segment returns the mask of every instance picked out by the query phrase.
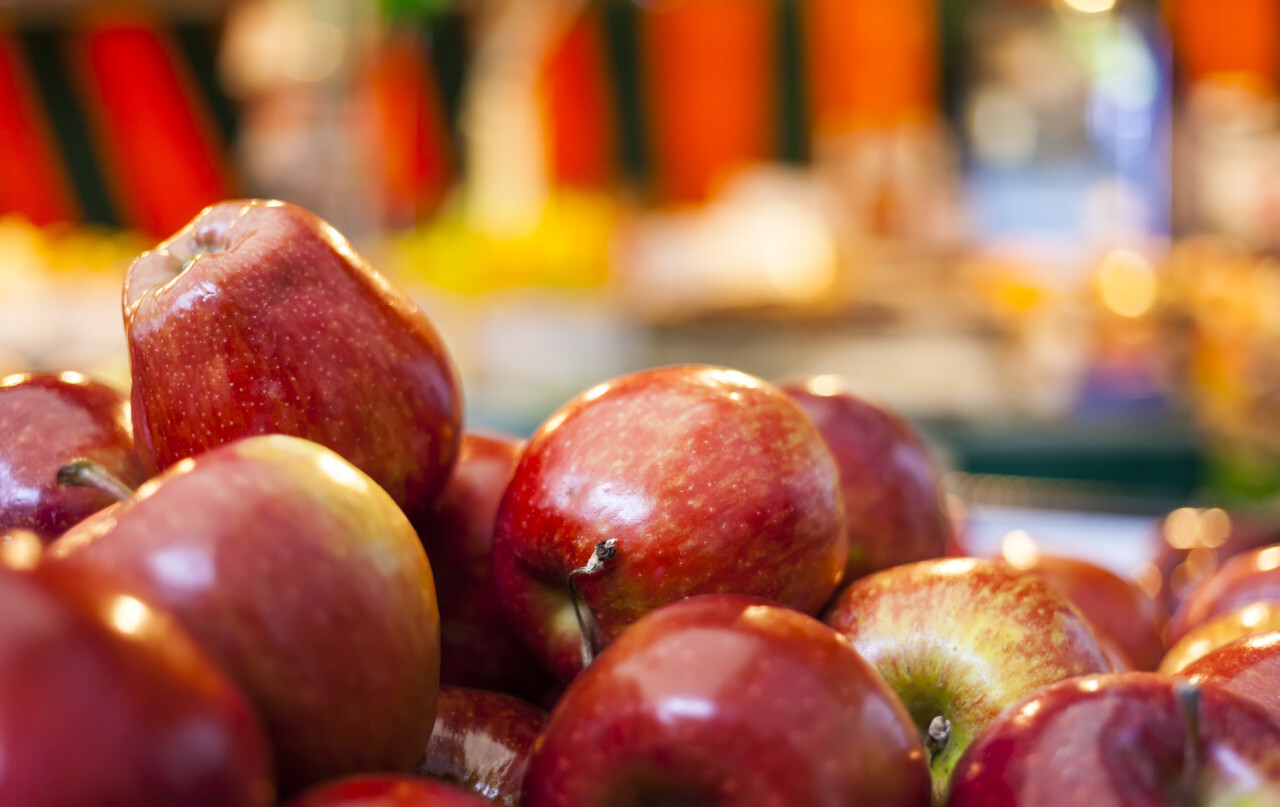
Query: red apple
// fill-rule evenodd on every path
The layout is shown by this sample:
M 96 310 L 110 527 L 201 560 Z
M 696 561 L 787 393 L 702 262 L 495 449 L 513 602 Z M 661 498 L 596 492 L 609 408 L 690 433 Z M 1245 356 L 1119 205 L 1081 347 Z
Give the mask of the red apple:
M 87 458 L 96 462 L 131 487 L 139 486 L 146 478 L 134 448 L 128 398 L 116 389 L 75 372 L 56 374 L 27 374 L 10 376 L 0 380 L 0 526 L 0 532 L 14 528 L 28 529 L 49 542 L 84 518 L 115 501 L 110 496 L 91 488 L 62 488 L 57 481 L 58 469 L 76 458 Z
M 1207 621 L 1189 630 L 1166 654 L 1160 664 L 1158 671 L 1164 674 L 1176 673 L 1197 659 L 1230 642 L 1258 633 L 1280 630 L 1280 602 L 1265 602 L 1256 602 Z
M 1103 807 L 1211 805 L 1280 805 L 1280 724 L 1251 702 L 1210 684 L 1178 693 L 1173 679 L 1151 673 L 1136 672 L 1063 681 L 1041 690 L 1007 710 L 974 741 L 957 766 L 948 807 Z
M 489 807 L 490 802 L 443 782 L 384 774 L 356 776 L 319 785 L 287 803 L 284 807 Z
M 700 593 L 737 593 L 762 596 L 808 613 L 821 609 L 841 579 L 847 555 L 836 465 L 820 434 L 796 403 L 775 387 L 749 375 L 724 368 L 690 365 L 643 370 L 602 384 L 568 402 L 531 436 L 500 505 L 494 543 L 494 575 L 509 617 L 549 669 L 566 681 L 582 667 L 581 635 L 568 582 L 570 573 L 588 564 L 598 543 L 613 541 L 617 552 L 598 574 L 575 576 L 585 609 L 592 615 L 600 644 L 607 644 L 632 622 L 660 605 Z
M 1242 553 L 1231 558 L 1197 584 L 1185 597 L 1169 621 L 1166 639 L 1172 646 L 1193 628 L 1211 619 L 1255 602 L 1280 601 L 1280 543 Z
M 950 772 L 967 745 L 1006 707 L 1039 688 L 1067 677 L 1111 671 L 1112 667 L 1086 619 L 1040 576 L 1022 573 L 998 562 L 978 559 L 940 559 L 894 567 L 857 580 L 837 596 L 826 618 L 881 674 L 906 705 L 922 735 L 929 736 L 935 803 L 942 804 Z
M 1261 509 L 1251 512 L 1229 511 L 1219 508 L 1180 507 L 1156 522 L 1152 546 L 1152 563 L 1153 579 L 1160 581 L 1158 592 L 1166 614 L 1174 614 L 1185 597 L 1197 584 L 1230 558 L 1248 551 L 1276 543 L 1280 538 L 1277 532 L 1275 515 Z
M 812 419 L 832 451 L 839 470 L 849 548 L 845 582 L 888 567 L 946 555 L 953 528 L 943 504 L 938 473 L 928 447 L 912 426 L 895 413 L 864 400 L 846 389 L 841 380 L 827 375 L 785 382 L 781 386 Z
M 0 567 L 0 781 L 0 804 L 24 807 L 115 807 L 119 805 L 182 805 L 186 807 L 266 807 L 274 803 L 269 749 L 260 724 L 244 697 L 170 617 L 97 581 L 67 580 L 52 571 L 22 572 Z
M 335 229 L 308 211 L 279 201 L 229 201 L 207 208 L 179 233 L 135 260 L 124 283 L 124 316 L 131 361 L 134 430 L 142 456 L 160 469 L 240 437 L 270 433 L 297 435 L 328 446 L 365 472 L 409 513 L 428 503 L 445 482 L 460 440 L 461 399 L 456 373 L 440 337 L 420 309 L 374 270 Z
M 655 610 L 632 625 L 569 685 L 534 748 L 525 779 L 521 807 L 576 807 L 580 805 L 717 805 L 721 807 L 763 807 L 767 805 L 926 805 L 930 797 L 924 750 L 908 714 L 877 673 L 839 636 L 812 617 L 758 598 L 735 595 L 706 595 L 683 600 Z
M 509 694 L 443 685 L 441 689 L 435 727 L 426 748 L 425 760 L 418 767 L 418 774 L 448 781 L 504 807 L 517 807 L 521 787 L 530 751 L 546 720 L 546 712 Z
M 522 441 L 507 435 L 466 432 L 450 479 L 433 505 L 413 522 L 430 559 L 436 581 L 441 623 L 441 682 L 451 685 L 508 692 L 527 698 L 534 697 L 548 686 L 550 678 L 510 624 L 500 602 L 493 576 L 492 552 L 497 508 L 520 455 Z
M 136 597 L 169 610 L 247 692 L 264 718 L 277 758 L 279 784 L 285 792 L 349 773 L 381 770 L 411 771 L 431 734 L 438 688 L 438 620 L 431 571 L 425 554 L 403 511 L 374 482 L 331 450 L 298 438 L 275 435 L 242 439 L 173 466 L 118 508 L 114 516 L 74 528 L 47 549 L 44 561 L 87 579 L 106 578 Z
M 1182 668 L 1176 676 L 1198 684 L 1212 684 L 1221 686 L 1260 705 L 1274 717 L 1280 720 L 1280 631 L 1270 631 L 1244 637 L 1217 648 Z

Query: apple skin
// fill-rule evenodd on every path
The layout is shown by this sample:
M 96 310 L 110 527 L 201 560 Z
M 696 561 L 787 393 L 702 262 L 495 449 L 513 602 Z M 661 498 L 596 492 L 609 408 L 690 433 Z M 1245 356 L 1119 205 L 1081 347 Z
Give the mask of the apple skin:
M 779 385 L 812 419 L 831 450 L 839 470 L 849 549 L 845 583 L 888 567 L 946 555 L 954 530 L 943 504 L 937 469 L 928 448 L 914 428 L 897 414 L 854 395 L 829 376 L 785 381 Z
M 287 803 L 284 807 L 491 807 L 491 802 L 443 782 L 410 777 L 383 774 L 355 776 L 319 785 Z
M 873 669 L 838 635 L 812 617 L 759 598 L 722 594 L 697 596 L 661 607 L 630 626 L 567 687 L 534 748 L 524 782 L 521 807 L 639 807 L 652 804 L 713 804 L 722 807 L 763 807 L 767 805 L 927 805 L 930 787 L 922 743 L 904 708 Z
M 1258 704 L 1276 719 L 1280 721 L 1280 631 L 1268 631 L 1241 638 L 1217 648 L 1183 667 L 1175 676 L 1195 683 L 1218 685 Z
M 1134 670 L 1154 670 L 1160 663 L 1166 650 L 1162 636 L 1163 611 L 1159 601 L 1145 593 L 1137 584 L 1093 563 L 1077 558 L 1037 554 L 1026 562 L 1009 564 L 1022 571 L 1039 575 L 1077 607 L 1095 629 L 1100 639 L 1112 641 Z
M 518 438 L 504 434 L 469 431 L 464 433 L 458 458 L 448 482 L 432 506 L 412 521 L 433 564 L 441 622 L 441 683 L 511 693 L 530 700 L 545 689 L 552 680 L 506 618 L 494 580 L 492 558 L 495 522 L 499 503 L 516 466 L 524 442 Z
M 1168 622 L 1166 638 L 1170 645 L 1175 644 L 1193 628 L 1211 619 L 1255 602 L 1274 601 L 1280 602 L 1280 543 L 1247 551 L 1232 557 L 1193 587 L 1186 595 Z
M 562 406 L 529 440 L 500 504 L 494 542 L 494 575 L 510 620 L 552 673 L 567 681 L 581 668 L 581 635 L 566 582 L 571 571 L 587 564 L 598 542 L 615 539 L 617 552 L 600 573 L 574 578 L 605 645 L 642 615 L 665 603 L 696 594 L 733 593 L 761 596 L 812 614 L 823 606 L 841 580 L 847 555 L 836 465 L 820 434 L 796 403 L 771 384 L 736 370 L 702 365 L 682 365 L 643 370 L 598 385 Z
M 1213 685 L 1201 685 L 1199 698 L 1200 772 L 1193 794 L 1182 790 L 1187 728 L 1176 699 L 1174 679 L 1152 673 L 1134 672 L 1066 680 L 1042 689 L 1003 713 L 968 749 L 956 770 L 949 807 L 1130 807 L 1134 805 L 1272 805 L 1280 803 L 1280 724 L 1251 702 Z
M 107 494 L 88 488 L 64 488 L 57 484 L 57 469 L 76 458 L 92 459 L 131 488 L 142 484 L 147 477 L 134 447 L 128 398 L 117 389 L 74 372 L 55 374 L 19 374 L 0 379 L 0 465 L 0 532 L 17 528 L 33 531 L 46 542 L 53 540 L 75 524 L 115 501 Z
M 944 802 L 948 778 L 963 749 L 1006 707 L 1038 688 L 1068 677 L 1112 671 L 1112 665 L 1086 619 L 1040 576 L 1019 572 L 997 561 L 960 558 L 922 561 L 891 568 L 857 580 L 838 594 L 824 621 L 847 638 L 901 698 L 923 736 L 935 716 L 951 721 L 951 736 L 930 761 L 936 805 Z
M 1167 675 L 1175 674 L 1196 660 L 1224 645 L 1248 636 L 1280 629 L 1280 602 L 1263 602 L 1253 603 L 1207 621 L 1191 629 L 1167 652 L 1157 671 Z
M 417 769 L 418 774 L 448 781 L 504 807 L 517 807 L 521 786 L 531 749 L 547 718 L 546 712 L 516 697 L 503 693 L 442 685 L 435 726 L 426 748 L 425 760 Z
M 321 780 L 367 771 L 412 771 L 431 733 L 438 691 L 439 648 L 438 617 L 430 565 L 404 513 L 373 481 L 329 449 L 292 436 L 271 435 L 243 439 L 174 465 L 144 486 L 109 519 L 97 519 L 73 529 L 47 548 L 43 562 L 90 579 L 99 577 L 172 613 L 247 693 L 262 716 L 274 748 L 279 786 L 286 795 Z
M 372 268 L 335 229 L 307 210 L 281 201 L 227 201 L 205 209 L 183 230 L 134 261 L 124 282 L 124 319 L 131 363 L 134 434 L 144 461 L 159 469 L 240 437 L 277 432 L 305 438 L 331 448 L 373 478 L 408 514 L 427 504 L 443 485 L 456 456 L 461 428 L 461 394 L 456 372 L 443 342 L 423 312 Z
M 186 807 L 266 807 L 275 803 L 269 748 L 260 723 L 243 695 L 170 617 L 98 581 L 68 580 L 51 570 L 22 572 L 0 567 L 0 758 L 0 804 L 28 807 L 115 807 L 119 805 L 182 805 Z

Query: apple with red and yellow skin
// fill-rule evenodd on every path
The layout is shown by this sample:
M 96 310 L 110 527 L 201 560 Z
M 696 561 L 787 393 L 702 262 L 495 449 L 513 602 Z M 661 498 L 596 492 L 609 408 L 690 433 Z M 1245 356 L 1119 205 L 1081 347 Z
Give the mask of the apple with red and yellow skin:
M 1247 636 L 1221 646 L 1188 664 L 1176 673 L 1176 677 L 1198 684 L 1208 683 L 1223 687 L 1258 704 L 1276 719 L 1280 721 L 1280 631 L 1268 631 Z
M 69 488 L 58 485 L 58 469 L 76 458 L 90 458 L 131 488 L 140 485 L 147 478 L 134 448 L 128 398 L 119 390 L 75 372 L 55 374 L 20 374 L 0 379 L 0 516 L 0 532 L 18 528 L 30 530 L 47 542 L 54 539 L 78 522 L 115 501 L 110 496 L 91 488 Z
M 320 781 L 355 772 L 413 770 L 431 733 L 438 690 L 439 647 L 438 618 L 430 563 L 401 508 L 368 477 L 331 450 L 299 438 L 273 434 L 236 441 L 170 467 L 107 516 L 90 519 L 49 546 L 41 563 L 86 580 L 105 579 L 129 594 L 170 611 L 246 692 L 263 718 L 274 748 L 280 788 L 286 794 Z
M 821 435 L 797 404 L 775 386 L 740 371 L 705 365 L 681 365 L 639 371 L 596 386 L 564 405 L 530 437 L 499 507 L 494 544 L 494 575 L 507 616 L 549 669 L 566 681 L 582 668 L 582 636 L 568 583 L 571 572 L 588 564 L 598 543 L 613 541 L 617 553 L 597 573 L 573 578 L 602 645 L 657 606 L 696 594 L 735 593 L 761 596 L 811 614 L 822 607 L 841 580 L 847 556 L 837 467 Z
M 663 606 L 631 625 L 568 686 L 534 747 L 524 782 L 521 807 L 643 807 L 647 805 L 716 805 L 720 807 L 764 807 L 774 805 L 847 805 L 925 807 L 930 799 L 924 747 L 906 711 L 881 678 L 843 639 L 816 619 L 765 600 L 737 595 L 702 595 Z
M 1193 628 L 1168 650 L 1157 670 L 1163 674 L 1175 674 L 1191 663 L 1218 648 L 1244 637 L 1280 629 L 1280 602 L 1264 602 L 1253 603 L 1203 623 Z
M 930 746 L 935 805 L 944 803 L 949 775 L 964 749 L 1005 708 L 1035 690 L 1064 678 L 1113 670 L 1087 619 L 1040 576 L 1019 572 L 998 561 L 966 558 L 931 560 L 889 568 L 851 583 L 836 597 L 824 621 L 847 638 L 901 698 L 923 736 L 933 736 Z
M 1272 601 L 1280 602 L 1280 543 L 1247 551 L 1231 558 L 1191 589 L 1169 621 L 1166 636 L 1170 645 L 1175 644 L 1193 628 L 1211 619 L 1255 602 Z
M 0 760 L 0 803 L 24 807 L 115 807 L 119 805 L 182 805 L 186 807 L 267 807 L 275 803 L 269 748 L 259 720 L 240 691 L 169 616 L 97 580 L 68 579 L 51 568 L 25 572 L 0 567 Z
M 505 434 L 469 431 L 464 434 L 458 459 L 447 484 L 433 505 L 412 521 L 432 562 L 441 621 L 441 683 L 457 686 L 507 692 L 526 698 L 536 697 L 552 680 L 510 624 L 500 602 L 493 574 L 492 552 L 497 508 L 521 453 L 522 440 Z
M 319 785 L 288 802 L 284 807 L 489 807 L 491 802 L 441 781 L 383 774 L 379 775 L 358 775 Z
M 1174 679 L 1144 671 L 1073 679 L 1045 687 L 1002 713 L 970 746 L 956 768 L 948 807 L 1130 807 L 1135 804 L 1156 807 L 1280 805 L 1280 723 L 1253 703 L 1210 683 L 1179 691 Z
M 366 473 L 409 514 L 428 504 L 445 482 L 456 456 L 461 428 L 461 393 L 455 370 L 441 338 L 421 309 L 371 267 L 333 227 L 303 208 L 276 201 L 227 201 L 203 210 L 185 229 L 133 261 L 124 281 L 124 319 L 131 365 L 133 430 L 142 458 L 159 469 L 241 437 L 277 432 L 305 438 L 331 448 Z
M 424 758 L 416 771 L 421 775 L 448 781 L 504 807 L 517 807 L 521 786 L 531 749 L 546 721 L 546 712 L 512 695 L 469 688 L 441 685 L 436 721 Z
M 810 416 L 831 450 L 839 469 L 849 553 L 845 574 L 845 582 L 888 567 L 945 555 L 954 530 L 943 503 L 938 472 L 930 450 L 917 431 L 905 419 L 850 392 L 840 379 L 829 375 L 785 381 L 779 385 Z

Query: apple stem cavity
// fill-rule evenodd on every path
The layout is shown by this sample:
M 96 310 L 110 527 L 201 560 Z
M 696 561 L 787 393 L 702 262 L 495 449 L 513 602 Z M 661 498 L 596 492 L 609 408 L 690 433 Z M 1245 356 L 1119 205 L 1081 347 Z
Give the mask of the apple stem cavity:
M 82 487 L 95 489 L 120 502 L 128 501 L 133 495 L 135 491 L 97 462 L 86 458 L 77 458 L 59 468 L 56 475 L 57 484 L 62 487 Z
M 1200 688 L 1194 683 L 1179 680 L 1175 685 L 1175 696 L 1184 726 L 1184 754 L 1182 771 L 1183 803 L 1187 805 L 1200 804 L 1197 794 L 1200 775 L 1200 748 L 1201 742 L 1200 703 L 1201 697 Z
M 584 615 L 584 610 L 581 605 L 581 597 L 573 579 L 578 575 L 593 575 L 602 570 L 607 562 L 615 556 L 617 549 L 617 539 L 607 539 L 596 544 L 592 556 L 585 565 L 570 572 L 568 576 L 568 583 L 571 600 L 581 633 L 581 655 L 584 668 L 590 664 L 598 651 L 599 637 L 595 622 L 589 611 Z
M 951 722 L 942 715 L 937 715 L 931 721 L 926 732 L 926 746 L 930 754 L 931 760 L 943 752 L 948 744 L 952 728 Z

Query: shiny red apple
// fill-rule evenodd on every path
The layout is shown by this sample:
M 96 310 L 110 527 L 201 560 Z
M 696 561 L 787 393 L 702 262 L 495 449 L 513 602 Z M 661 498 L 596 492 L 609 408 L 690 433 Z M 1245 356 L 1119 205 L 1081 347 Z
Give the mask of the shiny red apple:
M 1193 628 L 1211 619 L 1255 602 L 1280 601 L 1280 543 L 1247 551 L 1231 558 L 1191 589 L 1169 621 L 1166 639 L 1172 646 Z
M 841 380 L 830 375 L 788 381 L 780 385 L 812 419 L 833 453 L 839 470 L 849 551 L 845 582 L 888 567 L 946 555 L 954 529 L 944 507 L 938 471 L 929 448 L 916 430 L 905 419 L 850 392 Z
M 57 374 L 20 374 L 0 380 L 0 532 L 16 528 L 30 530 L 49 542 L 86 517 L 112 503 L 115 499 L 95 489 L 61 487 L 56 479 L 59 468 L 77 458 L 92 459 L 131 488 L 140 485 L 146 478 L 134 447 L 128 398 L 116 389 L 77 373 L 68 372 Z
M 208 208 L 170 239 L 138 258 L 129 269 L 124 283 L 124 317 L 131 363 L 134 432 L 143 457 L 159 469 L 240 437 L 270 433 L 297 435 L 330 447 L 374 479 L 408 513 L 426 505 L 445 482 L 460 440 L 461 395 L 456 373 L 442 341 L 423 311 L 371 267 L 335 229 L 312 213 L 284 202 L 255 200 L 225 202 Z
M 943 804 L 950 772 L 963 751 L 1004 708 L 1043 686 L 1069 677 L 1111 671 L 1112 667 L 1086 618 L 1041 577 L 1015 570 L 997 561 L 959 558 L 921 561 L 888 569 L 855 581 L 837 596 L 824 620 L 847 639 L 874 666 L 903 701 L 922 735 L 930 738 L 930 763 L 936 804 Z
M 713 805 L 720 807 L 762 807 L 774 805 L 928 805 L 929 783 L 922 744 L 906 710 L 873 669 L 835 633 L 812 617 L 758 598 L 735 595 L 706 595 L 687 599 L 656 609 L 629 627 L 569 685 L 533 750 L 524 784 L 521 807 Z
M 440 781 L 384 774 L 356 776 L 319 785 L 287 803 L 284 807 L 489 807 L 491 802 Z
M 1174 674 L 1201 657 L 1233 641 L 1259 633 L 1280 630 L 1280 602 L 1263 601 L 1250 604 L 1200 624 L 1190 630 L 1168 650 L 1161 662 L 1158 671 L 1165 674 Z
M 1046 687 L 1007 710 L 974 741 L 957 765 L 948 807 L 1184 807 L 1188 805 L 1280 805 L 1280 723 L 1244 698 L 1209 684 L 1179 692 L 1173 679 L 1151 673 L 1134 672 L 1074 679 Z
M 836 465 L 822 437 L 798 405 L 776 387 L 750 375 L 721 367 L 686 365 L 643 370 L 596 386 L 564 405 L 529 439 L 499 508 L 494 547 L 494 574 L 507 615 L 549 668 L 566 681 L 582 667 L 581 634 L 569 585 L 570 572 L 588 565 L 598 544 L 612 541 L 617 553 L 595 574 L 574 576 L 600 644 L 607 644 L 628 625 L 660 605 L 695 594 L 736 593 L 762 596 L 809 613 L 820 609 L 840 582 L 847 557 Z
M 175 465 L 144 486 L 109 518 L 94 518 L 49 546 L 43 562 L 86 580 L 101 578 L 173 614 L 247 693 L 263 717 L 276 753 L 281 790 L 288 793 L 317 782 L 358 771 L 412 771 L 431 733 L 438 690 L 438 620 L 430 565 L 404 513 L 371 479 L 329 449 L 295 437 L 275 435 L 242 439 Z
M 531 749 L 546 720 L 544 711 L 516 697 L 503 693 L 443 685 L 440 691 L 436 721 L 423 761 L 418 768 L 418 774 L 448 781 L 504 807 L 517 807 L 521 786 Z
M 1248 636 L 1218 647 L 1179 670 L 1177 677 L 1196 683 L 1207 683 L 1221 686 L 1258 704 L 1280 721 L 1280 631 L 1269 631 Z

